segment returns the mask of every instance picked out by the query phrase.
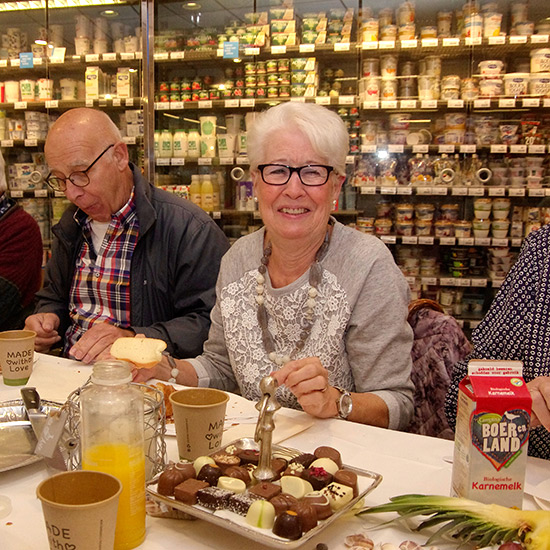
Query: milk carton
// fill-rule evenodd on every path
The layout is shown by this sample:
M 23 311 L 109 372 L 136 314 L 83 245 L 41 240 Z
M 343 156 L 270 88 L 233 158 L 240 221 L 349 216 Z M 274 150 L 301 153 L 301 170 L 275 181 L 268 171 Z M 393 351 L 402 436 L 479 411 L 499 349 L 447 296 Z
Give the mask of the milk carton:
M 521 508 L 523 495 L 531 410 L 531 396 L 522 377 L 522 361 L 471 360 L 468 367 L 468 376 L 461 381 L 459 387 L 451 495 L 472 499 L 485 503 L 493 503 Z

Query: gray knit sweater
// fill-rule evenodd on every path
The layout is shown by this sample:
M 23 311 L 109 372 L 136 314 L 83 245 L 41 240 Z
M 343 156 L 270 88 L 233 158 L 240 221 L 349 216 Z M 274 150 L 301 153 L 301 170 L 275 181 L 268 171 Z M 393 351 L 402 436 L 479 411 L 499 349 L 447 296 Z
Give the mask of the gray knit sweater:
M 336 222 L 328 251 L 322 261 L 323 277 L 318 289 L 312 330 L 303 349 L 297 354 L 293 353 L 299 340 L 309 285 L 309 270 L 287 287 L 273 289 L 267 276 L 265 297 L 269 320 L 268 325 L 279 355 L 288 355 L 293 359 L 317 356 L 329 373 L 329 383 L 356 392 L 372 392 L 384 400 L 389 410 L 389 427 L 393 429 L 407 428 L 412 412 L 413 386 L 410 379 L 412 331 L 407 321 L 409 289 L 386 246 L 377 238 L 363 234 Z M 217 301 L 211 315 L 212 323 L 203 354 L 191 361 L 199 377 L 199 386 L 215 387 L 229 391 L 238 391 L 249 400 L 259 400 L 259 380 L 276 369 L 264 350 L 261 329 L 257 319 L 256 278 L 263 253 L 264 229 L 238 240 L 223 258 L 217 284 Z M 277 389 L 279 402 L 286 407 L 299 408 L 296 397 L 284 387 Z

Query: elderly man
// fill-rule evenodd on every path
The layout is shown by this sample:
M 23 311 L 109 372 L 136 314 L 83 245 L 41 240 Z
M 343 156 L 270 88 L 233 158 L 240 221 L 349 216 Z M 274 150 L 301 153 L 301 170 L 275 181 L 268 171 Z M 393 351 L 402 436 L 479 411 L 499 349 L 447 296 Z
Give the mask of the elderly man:
M 116 126 L 105 113 L 91 109 L 79 108 L 64 113 L 50 129 L 45 146 L 46 159 L 51 171 L 46 180 L 52 189 L 62 191 L 73 204 L 53 229 L 54 239 L 51 260 L 47 264 L 44 288 L 38 294 L 39 300 L 35 313 L 27 318 L 25 327 L 37 331 L 36 351 L 46 351 L 62 339 L 65 354 L 88 363 L 106 356 L 111 345 L 117 338 L 140 333 L 166 341 L 168 351 L 178 357 L 189 357 L 200 353 L 210 325 L 210 311 L 215 301 L 215 284 L 221 258 L 229 246 L 226 237 L 209 216 L 189 202 L 154 187 L 143 178 L 136 167 L 129 162 L 127 149 Z

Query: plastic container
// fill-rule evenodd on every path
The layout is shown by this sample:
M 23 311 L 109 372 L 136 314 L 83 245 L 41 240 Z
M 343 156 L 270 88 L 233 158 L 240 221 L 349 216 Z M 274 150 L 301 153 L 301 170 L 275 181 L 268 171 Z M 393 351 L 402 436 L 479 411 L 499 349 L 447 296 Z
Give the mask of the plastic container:
M 416 235 L 421 236 L 429 236 L 432 232 L 432 228 L 433 224 L 431 220 L 427 220 L 417 219 L 415 223 L 415 229 Z
M 507 237 L 510 223 L 508 220 L 493 220 L 491 228 L 493 238 L 502 239 Z
M 413 204 L 406 203 L 396 205 L 396 221 L 412 221 L 414 213 L 414 208 Z
M 530 65 L 531 73 L 541 73 L 550 72 L 550 48 L 543 48 L 541 49 L 532 50 L 530 54 L 531 61 Z
M 529 91 L 530 95 L 537 96 L 550 96 L 550 72 L 546 73 L 531 74 L 529 81 Z
M 500 74 L 505 64 L 500 60 L 486 60 L 479 63 L 479 73 L 483 76 L 496 76 Z
M 480 91 L 480 96 L 487 97 L 494 97 L 502 95 L 503 91 L 503 80 L 500 78 L 488 78 L 480 81 L 479 87 Z
M 508 73 L 504 75 L 504 92 L 506 96 L 518 96 L 527 94 L 530 77 L 529 73 Z
M 484 238 L 488 237 L 489 231 L 491 224 L 490 220 L 475 219 L 472 223 L 474 235 L 475 238 Z
M 143 393 L 138 389 L 131 386 L 131 365 L 122 361 L 101 361 L 94 364 L 91 380 L 93 384 L 83 389 L 80 400 L 81 424 L 82 468 L 111 474 L 121 481 L 123 488 L 119 501 L 114 550 L 126 550 L 139 546 L 145 540 L 145 464 L 144 441 L 144 402 Z
M 458 220 L 454 222 L 454 229 L 455 237 L 460 238 L 470 238 L 471 236 L 472 222 L 464 220 Z
M 454 227 L 451 221 L 445 220 L 439 220 L 434 224 L 435 230 L 435 236 L 440 238 L 443 237 L 452 237 L 454 234 Z
M 391 233 L 392 223 L 391 219 L 384 218 L 380 218 L 375 220 L 375 231 L 376 235 L 388 235 Z

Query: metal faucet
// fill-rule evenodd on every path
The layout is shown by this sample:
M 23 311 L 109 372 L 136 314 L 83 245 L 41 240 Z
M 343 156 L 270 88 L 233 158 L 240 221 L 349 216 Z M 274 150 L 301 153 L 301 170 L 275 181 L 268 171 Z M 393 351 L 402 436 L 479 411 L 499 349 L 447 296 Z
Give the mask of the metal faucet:
M 277 386 L 277 382 L 272 376 L 265 376 L 260 383 L 260 389 L 262 393 L 262 399 L 255 405 L 259 412 L 259 416 L 254 437 L 255 441 L 260 444 L 260 450 L 258 466 L 254 471 L 253 475 L 259 482 L 272 480 L 275 476 L 271 466 L 272 460 L 272 433 L 275 427 L 273 416 L 276 411 L 282 407 L 275 396 Z

